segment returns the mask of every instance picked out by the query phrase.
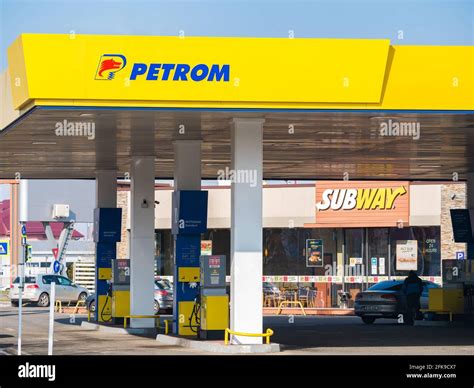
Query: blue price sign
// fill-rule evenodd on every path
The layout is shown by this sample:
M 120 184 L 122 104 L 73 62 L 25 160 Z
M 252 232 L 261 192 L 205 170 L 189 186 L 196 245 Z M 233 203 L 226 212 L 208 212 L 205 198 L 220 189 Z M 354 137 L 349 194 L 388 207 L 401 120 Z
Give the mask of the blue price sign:
M 463 252 L 456 252 L 456 260 L 464 260 L 465 258 L 465 253 Z

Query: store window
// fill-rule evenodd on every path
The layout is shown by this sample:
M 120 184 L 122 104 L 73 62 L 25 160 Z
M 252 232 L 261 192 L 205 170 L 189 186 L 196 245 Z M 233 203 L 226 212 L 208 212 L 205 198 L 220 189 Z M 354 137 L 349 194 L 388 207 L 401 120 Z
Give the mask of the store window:
M 415 270 L 419 276 L 441 276 L 440 230 L 440 226 L 433 226 L 429 227 L 412 227 L 400 229 L 394 228 L 390 228 L 391 256 L 391 267 L 392 275 L 397 276 L 406 276 L 409 270 Z M 416 252 L 415 256 L 412 252 Z M 410 257 L 414 257 L 411 261 Z
M 368 258 L 367 273 L 368 276 L 390 276 L 389 255 L 389 228 L 367 228 L 367 235 Z

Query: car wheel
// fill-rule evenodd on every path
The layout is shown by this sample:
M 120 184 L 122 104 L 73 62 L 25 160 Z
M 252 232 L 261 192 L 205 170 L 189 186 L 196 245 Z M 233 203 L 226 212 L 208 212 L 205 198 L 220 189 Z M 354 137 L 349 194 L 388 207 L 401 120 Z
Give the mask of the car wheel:
M 92 301 L 89 305 L 89 309 L 91 312 L 95 312 L 95 301 Z
M 158 314 L 158 313 L 160 309 L 160 307 L 158 301 L 155 300 L 154 303 L 154 313 L 157 314 Z
M 81 292 L 79 295 L 78 300 L 79 301 L 85 302 L 87 298 L 87 294 L 85 292 Z
M 376 319 L 375 317 L 365 316 L 360 318 L 362 319 L 362 321 L 366 324 L 372 324 L 374 323 Z
M 46 293 L 42 293 L 39 298 L 37 304 L 41 307 L 45 307 L 49 306 L 50 300 L 49 295 Z
M 19 302 L 11 301 L 11 306 L 14 307 L 18 307 L 19 306 Z

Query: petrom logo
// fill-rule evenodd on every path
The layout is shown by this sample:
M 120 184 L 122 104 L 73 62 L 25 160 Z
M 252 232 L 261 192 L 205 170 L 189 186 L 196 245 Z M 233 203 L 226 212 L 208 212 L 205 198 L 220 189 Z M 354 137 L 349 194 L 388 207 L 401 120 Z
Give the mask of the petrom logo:
M 103 54 L 100 59 L 98 67 L 96 73 L 95 80 L 111 80 L 115 78 L 115 74 L 121 70 L 125 67 L 127 62 L 126 57 L 120 54 Z
M 213 64 L 209 65 L 201 63 L 193 65 L 182 63 L 172 64 L 174 63 L 133 63 L 128 79 L 132 81 L 139 79 L 147 81 L 191 81 L 198 82 L 202 81 L 215 82 L 229 82 L 230 78 L 230 64 Z M 125 56 L 118 54 L 103 54 L 100 59 L 98 68 L 96 72 L 95 80 L 110 80 L 114 79 L 116 73 L 124 68 L 127 62 Z
M 317 210 L 322 211 L 330 209 L 334 210 L 351 210 L 355 209 L 360 210 L 373 210 L 377 209 L 386 210 L 390 210 L 394 208 L 394 205 L 397 198 L 406 194 L 408 190 L 403 186 L 393 188 L 376 188 L 354 189 L 328 189 L 323 192 L 321 202 L 317 203 L 316 206 Z

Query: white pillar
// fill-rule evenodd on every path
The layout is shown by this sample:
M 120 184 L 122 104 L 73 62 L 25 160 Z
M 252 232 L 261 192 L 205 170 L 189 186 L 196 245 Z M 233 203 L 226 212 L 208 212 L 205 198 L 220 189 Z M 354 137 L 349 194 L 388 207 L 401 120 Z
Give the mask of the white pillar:
M 234 119 L 232 131 L 232 169 L 236 177 L 247 177 L 247 182 L 232 182 L 231 189 L 231 330 L 239 332 L 254 333 L 262 333 L 263 326 L 262 289 L 262 274 L 263 270 L 262 249 L 262 181 L 263 159 L 263 119 Z M 262 344 L 262 337 L 253 337 L 233 336 L 233 344 Z
M 155 176 L 154 165 L 154 156 L 133 156 L 132 160 L 131 173 L 131 184 L 130 217 L 131 225 L 130 252 L 130 276 L 131 302 L 130 309 L 131 315 L 154 315 L 154 267 L 155 247 L 154 224 L 154 180 Z M 131 319 L 131 328 L 144 327 L 154 327 L 154 319 Z
M 201 140 L 178 140 L 173 143 L 174 147 L 174 190 L 201 190 Z
M 114 170 L 98 170 L 96 173 L 96 208 L 115 208 L 117 205 L 117 172 Z

